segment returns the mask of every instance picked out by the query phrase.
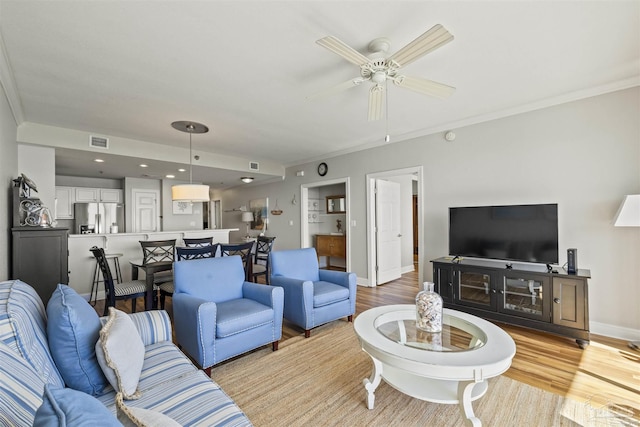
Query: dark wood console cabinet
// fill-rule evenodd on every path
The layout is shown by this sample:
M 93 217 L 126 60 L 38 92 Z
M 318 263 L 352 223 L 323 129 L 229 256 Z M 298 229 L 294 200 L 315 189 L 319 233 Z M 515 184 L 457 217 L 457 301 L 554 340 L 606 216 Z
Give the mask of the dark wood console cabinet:
M 588 293 L 587 279 L 591 277 L 589 270 L 578 270 L 577 274 L 568 275 L 565 270 L 558 268 L 556 273 L 547 271 L 546 267 L 532 264 L 510 263 L 506 261 L 467 259 L 453 262 L 453 257 L 443 257 L 432 261 L 435 289 L 443 299 L 445 307 L 470 313 L 483 318 L 545 331 L 575 339 L 578 345 L 583 349 L 589 342 Z
M 53 292 L 59 283 L 68 285 L 68 228 L 17 227 L 13 227 L 12 232 L 12 267 L 11 278 L 19 279 L 33 287 L 46 305 Z

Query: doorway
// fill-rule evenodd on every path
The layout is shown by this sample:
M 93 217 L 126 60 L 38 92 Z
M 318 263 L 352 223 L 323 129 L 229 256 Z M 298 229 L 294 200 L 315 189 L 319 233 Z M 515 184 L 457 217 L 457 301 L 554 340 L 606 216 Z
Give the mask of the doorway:
M 381 275 L 379 260 L 387 263 L 386 267 L 387 271 L 394 264 L 387 261 L 390 254 L 381 244 L 377 226 L 382 221 L 383 227 L 387 227 L 391 230 L 397 230 L 399 225 L 401 231 L 396 233 L 401 235 L 401 261 L 400 272 L 404 273 L 415 270 L 414 253 L 418 252 L 417 258 L 418 276 L 422 282 L 424 274 L 424 262 L 421 249 L 424 236 L 422 225 L 423 200 L 422 196 L 423 166 L 412 167 L 370 174 L 366 176 L 367 188 L 367 217 L 368 285 L 373 287 L 387 282 L 392 275 L 388 271 Z M 401 206 L 401 212 L 397 218 L 392 220 L 393 216 L 386 215 L 387 211 L 379 212 L 385 216 L 383 217 L 378 213 L 377 198 L 377 184 L 380 180 L 387 181 L 400 182 L 402 187 Z M 401 224 L 383 224 L 386 222 L 398 220 Z M 398 270 L 390 270 L 396 275 Z
M 325 181 L 301 185 L 301 248 L 314 247 L 314 235 L 321 233 L 339 233 L 336 218 L 342 219 L 340 222 L 346 246 L 344 263 L 344 269 L 351 272 L 351 259 L 350 255 L 351 241 L 351 237 L 350 228 L 352 224 L 350 208 L 351 201 L 350 186 L 350 177 Z M 327 213 L 326 206 L 326 200 L 327 196 L 337 196 L 337 194 L 327 194 L 337 187 L 344 189 L 344 211 L 339 214 Z

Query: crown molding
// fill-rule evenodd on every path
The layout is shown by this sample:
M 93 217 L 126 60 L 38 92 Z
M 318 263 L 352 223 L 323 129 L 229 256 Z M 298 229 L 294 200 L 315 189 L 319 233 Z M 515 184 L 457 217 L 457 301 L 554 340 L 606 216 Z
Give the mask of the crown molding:
M 620 80 L 607 84 L 567 93 L 559 96 L 548 98 L 511 108 L 471 117 L 438 125 L 433 127 L 420 129 L 412 132 L 391 136 L 392 143 L 397 143 L 473 125 L 500 119 L 515 115 L 529 112 L 614 92 L 640 86 L 640 75 L 629 78 Z M 381 136 L 374 141 L 367 142 L 345 149 L 286 164 L 284 166 L 288 168 L 357 152 L 390 144 Z
M 9 60 L 7 56 L 4 41 L 0 30 L 0 84 L 4 90 L 5 95 L 8 102 L 17 126 L 21 125 L 24 121 L 24 115 L 20 97 L 19 97 Z

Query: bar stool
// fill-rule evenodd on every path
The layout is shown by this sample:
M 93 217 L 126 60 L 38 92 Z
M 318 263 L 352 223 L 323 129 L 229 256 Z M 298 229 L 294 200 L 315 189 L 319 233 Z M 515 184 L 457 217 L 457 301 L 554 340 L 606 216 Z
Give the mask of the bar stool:
M 99 289 L 99 284 L 105 280 L 100 278 L 100 268 L 98 263 L 96 259 L 95 269 L 93 275 L 91 292 L 89 301 L 94 307 L 97 300 L 97 296 Z M 113 261 L 115 275 L 114 280 L 119 283 L 123 282 L 121 270 L 119 262 L 119 258 L 124 255 L 121 253 L 114 253 L 112 254 L 105 254 L 105 258 L 107 263 L 111 260 Z M 91 258 L 95 260 L 95 256 Z

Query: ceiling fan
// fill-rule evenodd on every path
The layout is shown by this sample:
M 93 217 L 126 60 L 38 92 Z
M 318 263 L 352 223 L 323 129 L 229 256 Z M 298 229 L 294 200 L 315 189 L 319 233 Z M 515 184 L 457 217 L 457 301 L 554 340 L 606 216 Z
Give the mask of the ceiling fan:
M 329 35 L 315 42 L 320 45 L 340 56 L 350 62 L 360 67 L 360 76 L 319 92 L 309 97 L 309 99 L 316 99 L 325 97 L 356 86 L 368 81 L 373 84 L 369 91 L 369 98 L 368 121 L 374 121 L 382 118 L 386 82 L 391 81 L 396 85 L 419 93 L 444 99 L 448 97 L 455 91 L 454 87 L 422 78 L 406 76 L 400 73 L 399 70 L 430 52 L 453 40 L 453 36 L 441 25 L 437 24 L 420 36 L 388 58 L 369 58 L 354 49 L 335 37 Z M 369 43 L 368 50 L 373 53 L 385 54 L 389 47 L 389 41 L 385 38 L 378 38 Z

